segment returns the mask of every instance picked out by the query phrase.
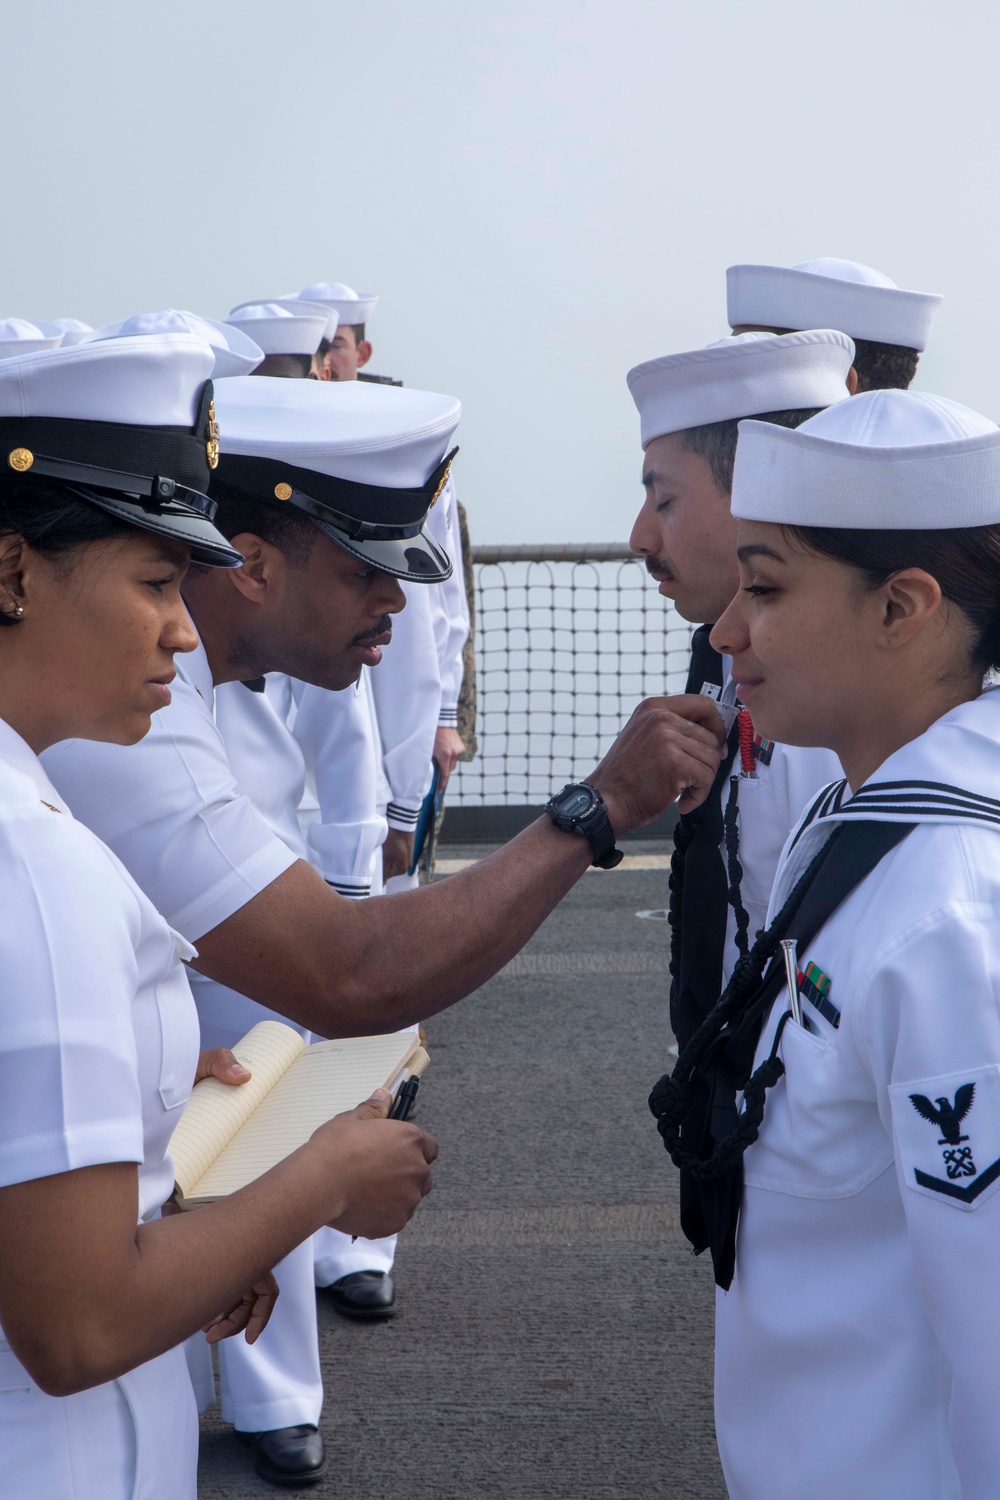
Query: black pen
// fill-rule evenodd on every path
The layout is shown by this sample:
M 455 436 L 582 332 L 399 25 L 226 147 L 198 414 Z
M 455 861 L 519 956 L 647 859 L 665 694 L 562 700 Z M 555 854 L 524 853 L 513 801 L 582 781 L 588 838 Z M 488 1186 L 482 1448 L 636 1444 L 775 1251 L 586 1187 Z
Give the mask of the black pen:
M 414 1075 L 405 1081 L 398 1090 L 393 1104 L 388 1116 L 390 1120 L 404 1121 L 408 1119 L 414 1104 L 420 1081 L 419 1076 Z
M 414 1075 L 404 1082 L 398 1090 L 387 1118 L 391 1120 L 398 1120 L 405 1121 L 409 1116 L 412 1110 L 420 1081 L 419 1076 Z M 352 1239 L 352 1244 L 357 1241 L 358 1236 L 354 1235 Z

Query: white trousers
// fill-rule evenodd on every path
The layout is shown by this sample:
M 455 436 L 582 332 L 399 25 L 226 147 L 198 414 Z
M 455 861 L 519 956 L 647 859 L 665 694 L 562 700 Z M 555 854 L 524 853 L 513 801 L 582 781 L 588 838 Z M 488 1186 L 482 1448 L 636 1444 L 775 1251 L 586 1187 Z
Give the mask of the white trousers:
M 198 1417 L 182 1348 L 173 1349 L 119 1379 L 69 1397 L 53 1398 L 40 1391 L 11 1351 L 0 1342 L 0 1494 L 7 1500 L 197 1500 Z
M 320 1366 L 312 1244 L 311 1238 L 298 1247 L 273 1269 L 281 1290 L 267 1327 L 254 1345 L 248 1345 L 242 1335 L 221 1342 L 219 1349 L 219 1393 L 222 1419 L 242 1431 L 264 1431 L 306 1423 L 318 1425 L 324 1396 Z M 259 1020 L 274 1019 L 292 1023 L 232 990 L 192 975 L 192 987 L 201 1020 L 202 1047 L 234 1046 Z M 193 1378 L 204 1410 L 204 1397 L 211 1387 L 210 1373 L 198 1348 L 189 1350 Z
M 313 1237 L 315 1285 L 324 1287 L 346 1275 L 363 1270 L 391 1271 L 394 1262 L 397 1236 L 393 1235 L 379 1240 L 359 1239 L 352 1243 L 352 1237 L 328 1226 L 319 1230 Z

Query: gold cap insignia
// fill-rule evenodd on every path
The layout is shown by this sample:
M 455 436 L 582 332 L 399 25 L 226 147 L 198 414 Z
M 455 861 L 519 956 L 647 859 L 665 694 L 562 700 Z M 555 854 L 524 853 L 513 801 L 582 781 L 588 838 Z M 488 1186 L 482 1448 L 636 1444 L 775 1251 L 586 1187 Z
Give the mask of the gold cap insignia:
M 11 468 L 18 472 L 24 472 L 31 468 L 34 462 L 34 455 L 28 448 L 18 447 L 9 452 L 8 461 Z
M 219 459 L 219 426 L 217 421 L 214 400 L 210 400 L 208 410 L 206 453 L 209 466 L 213 470 L 217 467 Z
M 448 481 L 453 460 L 449 460 L 445 468 L 432 498 L 431 499 L 429 508 L 432 508 L 437 502 L 442 492 Z
M 275 497 L 282 501 L 290 501 L 293 491 L 291 486 L 285 482 L 281 482 L 275 486 L 274 491 Z

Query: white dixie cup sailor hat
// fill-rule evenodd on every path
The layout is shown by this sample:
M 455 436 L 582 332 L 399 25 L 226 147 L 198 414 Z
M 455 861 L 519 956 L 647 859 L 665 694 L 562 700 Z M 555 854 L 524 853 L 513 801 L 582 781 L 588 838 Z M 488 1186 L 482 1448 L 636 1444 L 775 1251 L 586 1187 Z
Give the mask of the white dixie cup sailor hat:
M 864 530 L 927 530 L 972 528 L 1000 523 L 1000 429 L 993 421 L 953 401 L 923 392 L 884 389 L 864 393 L 819 414 L 794 431 L 751 420 L 740 423 L 732 495 L 732 513 L 739 518 L 780 524 Z
M 257 343 L 238 327 L 183 310 L 165 309 L 136 314 L 118 322 L 105 325 L 91 332 L 83 341 L 92 342 L 115 338 L 176 332 L 190 333 L 208 343 L 215 353 L 215 366 L 211 374 L 214 380 L 252 372 L 262 361 L 264 353 Z
M 0 359 L 31 353 L 54 350 L 63 343 L 63 331 L 54 325 L 13 317 L 0 320 Z
M 230 317 L 239 317 L 243 309 L 267 306 L 281 308 L 294 316 L 319 316 L 325 320 L 326 326 L 322 337 L 332 341 L 339 322 L 336 310 L 331 306 L 301 298 L 293 294 L 285 296 L 253 299 L 237 305 L 230 313 Z
M 46 330 L 58 331 L 62 333 L 62 340 L 58 347 L 69 347 L 82 341 L 94 331 L 92 326 L 76 318 L 58 318 L 39 325 Z
M 265 302 L 240 303 L 231 310 L 225 322 L 253 340 L 266 355 L 313 355 L 326 335 L 329 319 L 327 311 L 292 299 L 278 299 Z
M 626 381 L 640 415 L 642 447 L 657 437 L 714 422 L 774 412 L 826 407 L 848 399 L 847 378 L 854 356 L 854 344 L 846 334 L 826 328 L 784 334 L 748 333 L 718 341 L 703 348 L 666 356 L 640 364 L 629 371 Z
M 337 312 L 341 326 L 353 326 L 367 324 L 379 299 L 376 294 L 357 292 L 347 284 L 340 282 L 323 282 L 309 285 L 298 294 L 301 299 L 326 306 Z
M 188 544 L 194 561 L 233 568 L 243 560 L 212 523 L 217 506 L 207 495 L 210 470 L 219 457 L 211 375 L 215 356 L 210 345 L 187 332 L 107 340 L 13 356 L 0 362 L 0 456 L 9 477 L 53 479 L 80 498 L 141 529 Z
M 904 290 L 882 273 L 855 261 L 826 257 L 786 267 L 743 263 L 726 269 L 729 327 L 743 326 L 788 329 L 834 327 L 856 339 L 891 344 L 923 352 L 928 341 L 932 319 L 942 299 L 940 295 Z
M 382 571 L 411 582 L 439 582 L 451 576 L 452 562 L 423 527 L 428 511 L 443 490 L 456 449 L 448 449 L 460 416 L 460 403 L 452 396 L 352 382 L 292 381 L 260 376 L 222 382 L 215 391 L 221 433 L 218 481 L 276 506 L 296 506 L 339 547 Z

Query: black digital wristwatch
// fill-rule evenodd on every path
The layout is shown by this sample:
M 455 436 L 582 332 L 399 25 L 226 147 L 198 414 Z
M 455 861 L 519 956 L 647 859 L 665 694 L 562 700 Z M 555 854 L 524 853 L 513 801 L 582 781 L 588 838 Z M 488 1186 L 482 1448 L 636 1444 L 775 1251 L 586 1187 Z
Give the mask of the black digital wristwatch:
M 589 841 L 594 857 L 591 864 L 604 870 L 616 867 L 624 857 L 623 852 L 615 847 L 615 834 L 609 820 L 606 806 L 599 791 L 587 782 L 568 783 L 546 803 L 545 811 L 559 830 L 584 837 Z

